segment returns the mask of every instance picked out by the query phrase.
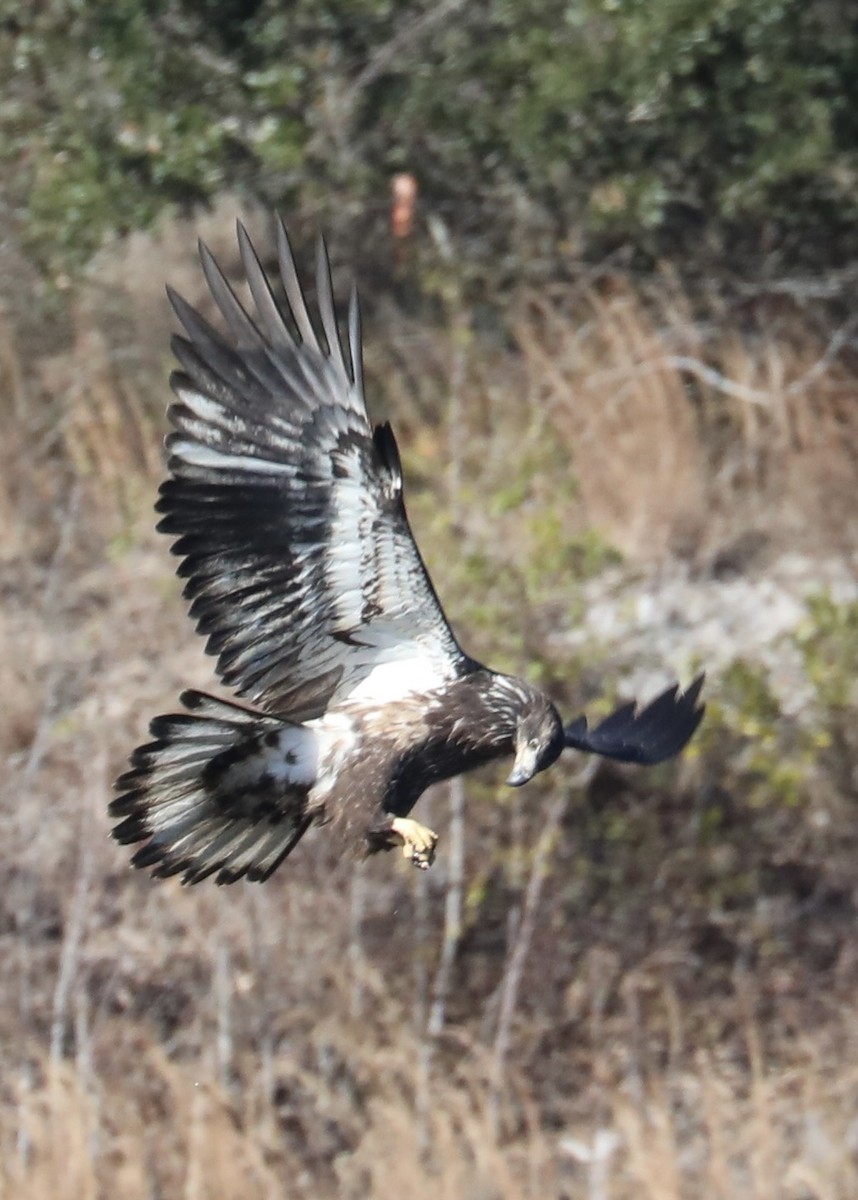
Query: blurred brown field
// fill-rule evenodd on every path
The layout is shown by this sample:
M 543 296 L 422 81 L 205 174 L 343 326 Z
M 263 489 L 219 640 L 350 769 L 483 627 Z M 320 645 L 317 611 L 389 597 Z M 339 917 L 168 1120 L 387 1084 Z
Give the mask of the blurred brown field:
M 0 320 L 0 647 L 3 771 L 0 1014 L 0 1197 L 27 1200 L 429 1197 L 463 1200 L 848 1200 L 858 1194 L 858 1043 L 853 748 L 844 742 L 837 770 L 807 763 L 817 800 L 791 804 L 749 789 L 746 745 L 712 733 L 671 768 L 639 775 L 570 761 L 513 797 L 492 772 L 425 797 L 420 809 L 443 834 L 439 860 L 427 879 L 390 855 L 357 867 L 332 859 L 320 829 L 266 886 L 185 889 L 134 873 L 108 833 L 110 785 L 154 713 L 170 708 L 183 686 L 213 687 L 211 667 L 186 620 L 166 541 L 154 535 L 151 506 L 160 472 L 170 319 L 161 295 L 165 275 L 192 299 L 202 299 L 191 227 L 174 222 L 107 255 L 72 301 L 59 300 L 50 326 L 6 294 Z M 380 305 L 367 318 L 367 368 L 374 400 L 401 433 L 415 529 L 453 623 L 479 655 L 538 674 L 573 711 L 621 675 L 622 645 L 564 650 L 562 632 L 580 616 L 582 580 L 618 569 L 628 587 L 681 572 L 703 590 L 726 573 L 760 579 L 786 553 L 854 564 L 858 389 L 853 326 L 815 320 L 804 303 L 763 296 L 731 306 L 716 295 L 690 298 L 668 274 L 645 286 L 611 270 L 546 294 L 521 294 L 511 345 L 474 332 L 467 312 L 448 311 L 448 327 L 429 328 Z M 234 266 L 230 213 L 222 206 L 202 224 L 216 251 Z

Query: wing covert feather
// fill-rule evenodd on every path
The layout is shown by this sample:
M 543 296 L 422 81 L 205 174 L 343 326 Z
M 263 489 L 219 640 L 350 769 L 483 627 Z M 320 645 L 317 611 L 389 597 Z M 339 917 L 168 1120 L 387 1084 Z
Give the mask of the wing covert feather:
M 307 719 L 369 684 L 377 667 L 403 663 L 403 681 L 416 661 L 438 684 L 464 671 L 467 663 L 447 623 L 410 530 L 403 503 L 401 465 L 393 433 L 387 425 L 372 429 L 364 403 L 358 305 L 353 293 L 348 313 L 348 364 L 339 335 L 327 255 L 320 241 L 317 257 L 317 290 L 326 349 L 314 328 L 284 229 L 278 224 L 278 247 L 285 304 L 281 306 L 245 230 L 239 226 L 239 247 L 252 304 L 246 308 L 205 246 L 200 251 L 206 281 L 231 333 L 227 339 L 171 290 L 170 299 L 187 335 L 173 338 L 180 368 L 170 379 L 177 397 L 168 414 L 174 430 L 167 439 L 169 478 L 161 487 L 159 529 L 173 536 L 192 616 L 224 682 L 268 712 Z

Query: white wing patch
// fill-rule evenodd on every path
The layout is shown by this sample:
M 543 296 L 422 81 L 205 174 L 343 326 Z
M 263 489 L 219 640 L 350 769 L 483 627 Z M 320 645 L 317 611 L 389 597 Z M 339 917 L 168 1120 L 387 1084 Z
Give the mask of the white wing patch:
M 364 590 L 368 580 L 366 557 L 372 542 L 372 524 L 374 512 L 362 478 L 358 452 L 355 448 L 350 454 L 338 453 L 336 457 L 346 474 L 337 479 L 332 518 L 327 570 L 335 598 L 336 627 L 343 632 L 361 626 L 364 600 Z
M 240 470 L 255 474 L 266 474 L 283 476 L 295 475 L 294 467 L 290 464 L 279 461 L 272 461 L 255 456 L 226 454 L 194 441 L 183 439 L 176 439 L 170 445 L 170 453 L 188 464 L 205 468 L 217 469 Z
M 224 406 L 217 401 L 210 398 L 195 390 L 188 388 L 177 388 L 177 394 L 185 405 L 198 417 L 215 425 L 224 425 L 229 428 L 232 424 L 237 424 L 236 420 L 229 422 Z
M 372 655 L 373 666 L 347 697 L 347 702 L 372 703 L 382 705 L 395 703 L 415 694 L 424 694 L 440 687 L 450 679 L 450 674 L 442 670 L 438 660 L 427 655 L 413 652 L 413 647 L 399 646 L 398 653 L 390 650 L 385 658 L 385 652 L 376 650 Z

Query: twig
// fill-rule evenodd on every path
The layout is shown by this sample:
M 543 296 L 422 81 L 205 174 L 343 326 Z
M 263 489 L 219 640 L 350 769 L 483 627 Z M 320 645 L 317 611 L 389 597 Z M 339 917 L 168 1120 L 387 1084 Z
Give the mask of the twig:
M 26 1169 L 30 1161 L 32 1149 L 32 1139 L 27 1118 L 28 1099 L 33 1091 L 35 1071 L 32 1061 L 26 1060 L 21 1063 L 19 1078 L 20 1082 L 18 1103 L 17 1108 L 18 1122 L 16 1134 L 16 1151 L 19 1164 L 21 1168 Z
M 351 1018 L 356 1021 L 362 1016 L 364 1005 L 364 979 L 366 970 L 361 935 L 361 929 L 364 916 L 366 896 L 365 865 L 364 861 L 359 861 L 355 866 L 351 881 L 351 887 L 349 921 L 349 938 L 347 955 L 350 968 L 350 996 L 349 1005 Z
M 840 295 L 848 288 L 852 293 L 858 274 L 858 268 L 851 267 L 840 271 L 834 271 L 824 278 L 791 279 L 787 278 L 768 282 L 739 283 L 736 289 L 739 295 L 754 297 L 773 295 L 786 295 L 801 305 L 810 300 L 830 299 Z
M 80 485 L 76 482 L 70 494 L 60 529 L 58 541 L 47 572 L 42 609 L 43 619 L 49 623 L 59 608 L 60 586 L 66 561 L 76 526 L 81 494 Z M 47 746 L 53 721 L 57 689 L 65 667 L 60 655 L 55 655 L 49 669 L 42 696 L 41 707 L 32 741 L 20 774 L 24 781 L 29 780 L 39 768 Z
M 418 1017 L 422 1018 L 417 1090 L 418 1131 L 421 1154 L 427 1158 L 431 1150 L 430 1126 L 432 1070 L 437 1040 L 443 1032 L 452 973 L 461 936 L 464 886 L 465 842 L 465 786 L 462 777 L 456 777 L 449 784 L 450 819 L 448 843 L 449 865 L 445 903 L 445 916 L 443 938 L 439 961 L 432 988 L 432 997 L 427 1016 L 428 976 L 425 966 L 419 967 Z M 423 898 L 417 910 L 421 920 L 421 932 L 424 936 L 428 912 L 426 904 L 426 882 L 418 887 L 418 899 Z M 418 945 L 424 945 L 423 938 L 418 938 Z
M 573 789 L 583 787 L 596 771 L 596 761 L 587 764 L 569 786 L 557 792 L 549 809 L 535 848 L 531 869 L 525 893 L 521 919 L 507 960 L 500 993 L 499 1010 L 492 1055 L 490 1117 L 495 1133 L 499 1128 L 499 1107 L 510 1041 L 512 1023 L 527 957 L 535 928 L 538 908 L 543 885 L 549 871 L 551 855 L 556 844 L 558 832 Z
M 668 355 L 636 364 L 631 368 L 621 367 L 589 374 L 581 383 L 586 390 L 602 389 L 607 385 L 620 385 L 620 390 L 645 375 L 656 374 L 668 369 L 692 375 L 722 393 L 755 405 L 766 406 L 771 405 L 771 394 L 765 391 L 749 387 L 728 378 L 720 372 L 697 359 L 687 356 Z
M 637 364 L 632 370 L 622 368 L 590 374 L 583 382 L 583 387 L 590 390 L 604 387 L 606 383 L 630 382 L 644 374 L 658 373 L 666 368 L 691 375 L 724 394 L 760 407 L 770 407 L 772 400 L 771 392 L 741 384 L 698 359 L 685 355 L 667 355 L 647 362 Z M 783 390 L 783 396 L 790 398 L 802 394 L 829 368 L 852 337 L 858 318 L 853 318 L 834 333 L 822 355 L 796 380 Z
M 430 1079 L 432 1052 L 431 1039 L 428 1034 L 429 976 L 427 960 L 428 944 L 428 871 L 414 872 L 414 942 L 418 951 L 413 960 L 414 982 L 414 1027 L 419 1044 L 415 1090 L 415 1114 L 417 1129 L 417 1140 L 421 1158 L 428 1160 L 431 1150 L 430 1122 L 431 1112 Z M 427 822 L 431 821 L 431 809 L 432 789 L 423 797 L 423 809 Z
M 154 21 L 155 26 L 166 35 L 173 44 L 181 45 L 181 52 L 196 60 L 206 71 L 225 79 L 237 76 L 239 67 L 231 58 L 219 55 L 206 46 L 198 35 L 198 31 L 187 21 L 183 20 L 174 13 L 165 12 Z
M 697 360 L 686 356 L 667 356 L 664 361 L 666 365 L 693 375 L 725 394 L 757 405 L 766 406 L 771 405 L 771 393 L 739 384 Z M 852 319 L 835 332 L 822 355 L 796 380 L 784 389 L 783 396 L 790 398 L 803 394 L 831 365 L 852 336 L 857 320 Z
M 785 389 L 785 395 L 790 396 L 799 394 L 807 389 L 813 381 L 827 369 L 837 357 L 842 349 L 850 340 L 858 322 L 858 318 L 852 318 L 842 326 L 831 338 L 822 356 L 796 381 Z
M 49 1057 L 53 1064 L 58 1064 L 62 1056 L 67 1020 L 68 1001 L 75 975 L 81 945 L 89 911 L 90 887 L 93 861 L 90 838 L 83 838 L 77 879 L 68 914 L 60 956 L 53 998 Z
M 444 0 L 418 17 L 403 23 L 389 40 L 375 52 L 367 64 L 354 79 L 348 94 L 349 107 L 353 106 L 360 92 L 372 83 L 395 63 L 405 51 L 412 48 L 435 26 L 464 6 L 467 0 Z
M 539 836 L 526 889 L 521 919 L 505 968 L 500 995 L 498 1019 L 493 1048 L 491 1109 L 493 1126 L 498 1127 L 497 1110 L 509 1047 L 512 1019 L 516 1008 L 521 979 L 535 927 L 537 910 L 557 833 L 568 803 L 569 793 L 565 788 L 557 792 Z
M 688 356 L 671 356 L 664 357 L 661 364 L 654 364 L 654 370 L 664 366 L 693 376 L 724 394 L 751 404 L 767 407 L 771 405 L 771 393 L 738 383 L 700 361 Z
M 232 974 L 229 947 L 226 940 L 225 931 L 221 928 L 214 956 L 214 986 L 217 1024 L 216 1053 L 219 1080 L 224 1093 L 228 1093 L 230 1087 L 233 1052 L 232 1025 Z
M 90 1000 L 85 988 L 78 988 L 75 997 L 75 1027 L 76 1069 L 81 1085 L 88 1100 L 91 1112 L 91 1118 L 88 1122 L 88 1147 L 92 1163 L 98 1162 L 102 1149 L 101 1115 L 102 1105 L 93 1058 L 93 1046 L 92 1025 L 90 1017 Z
M 437 1039 L 443 1031 L 453 966 L 461 937 L 464 883 L 465 840 L 464 829 L 465 789 L 462 777 L 455 777 L 449 785 L 450 815 L 449 843 L 449 870 L 447 891 L 445 901 L 445 919 L 443 939 L 439 963 L 433 987 L 433 996 L 427 1026 L 427 1031 L 431 1039 Z

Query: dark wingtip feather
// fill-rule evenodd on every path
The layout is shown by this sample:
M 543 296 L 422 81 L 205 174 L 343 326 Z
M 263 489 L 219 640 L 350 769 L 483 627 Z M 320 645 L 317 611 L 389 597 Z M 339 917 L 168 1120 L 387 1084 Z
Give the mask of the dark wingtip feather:
M 302 341 L 317 353 L 321 354 L 318 338 L 309 315 L 303 291 L 298 274 L 288 233 L 281 217 L 277 213 L 275 225 L 278 255 L 281 278 L 286 294 L 289 307 Z
M 580 751 L 598 754 L 619 761 L 645 765 L 654 765 L 678 754 L 686 745 L 700 724 L 705 711 L 705 705 L 697 703 L 706 677 L 701 673 L 682 694 L 674 684 L 639 711 L 634 703 L 622 706 L 591 730 L 582 715 L 564 730 L 566 746 Z
M 348 337 L 351 365 L 351 375 L 354 385 L 360 396 L 364 395 L 362 349 L 361 320 L 360 305 L 356 285 L 352 283 L 350 294 L 348 312 Z
M 338 368 L 345 380 L 351 383 L 351 378 L 346 364 L 338 328 L 334 300 L 330 261 L 324 237 L 320 234 L 317 239 L 316 260 L 317 296 L 320 315 L 330 358 Z
M 279 347 L 291 353 L 295 351 L 295 342 L 284 321 L 283 315 L 273 293 L 269 282 L 246 228 L 239 219 L 236 223 L 237 239 L 246 279 L 252 295 L 258 316 L 273 346 Z

